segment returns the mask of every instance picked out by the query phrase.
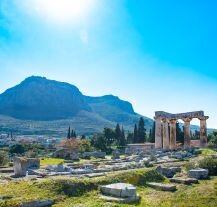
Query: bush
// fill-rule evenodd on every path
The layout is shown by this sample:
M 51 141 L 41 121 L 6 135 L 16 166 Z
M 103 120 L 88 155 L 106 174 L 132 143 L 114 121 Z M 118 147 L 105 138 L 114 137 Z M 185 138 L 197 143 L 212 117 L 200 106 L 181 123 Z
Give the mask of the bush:
M 9 152 L 12 154 L 16 154 L 14 153 L 19 154 L 23 154 L 25 152 L 25 148 L 24 145 L 20 144 L 14 144 L 16 145 L 12 145 L 9 149 Z
M 4 151 L 0 151 L 0 166 L 4 166 L 5 165 L 9 162 L 8 153 Z
M 209 175 L 216 176 L 217 174 L 217 158 L 215 157 L 207 157 L 199 161 L 198 166 L 201 168 L 208 169 L 209 171 Z

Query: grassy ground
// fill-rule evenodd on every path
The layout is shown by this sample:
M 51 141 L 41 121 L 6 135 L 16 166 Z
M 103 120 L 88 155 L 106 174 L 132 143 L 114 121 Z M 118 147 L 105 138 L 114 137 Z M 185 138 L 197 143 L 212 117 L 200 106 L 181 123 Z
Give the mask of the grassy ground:
M 41 166 L 48 165 L 56 165 L 64 162 L 64 159 L 54 158 L 41 158 L 40 160 L 40 164 Z
M 201 149 L 202 151 L 201 155 L 203 156 L 216 155 L 217 155 L 217 152 L 211 149 L 205 148 L 206 149 Z
M 203 181 L 197 185 L 189 186 L 179 185 L 177 192 L 168 192 L 158 191 L 148 187 L 138 187 L 138 192 L 141 197 L 141 202 L 137 204 L 119 204 L 106 202 L 99 198 L 99 191 L 93 191 L 79 197 L 74 197 L 68 198 L 63 202 L 54 205 L 54 207 L 113 207 L 130 207 L 134 206 L 141 207 L 217 207 L 217 178 L 213 178 L 213 180 Z
M 156 171 L 151 169 L 141 169 L 139 170 L 128 170 L 130 171 L 112 173 L 111 175 L 98 178 L 88 179 L 63 178 L 47 179 L 39 181 L 22 182 L 10 182 L 6 185 L 0 185 L 0 196 L 13 196 L 13 199 L 7 201 L 0 201 L 0 207 L 15 207 L 19 206 L 18 204 L 24 201 L 31 201 L 39 199 L 54 199 L 55 203 L 54 207 L 128 207 L 132 206 L 143 207 L 217 207 L 217 177 L 213 177 L 211 180 L 202 181 L 198 184 L 192 186 L 178 185 L 178 190 L 175 192 L 164 192 L 152 189 L 144 185 L 148 181 L 159 181 L 168 182 L 168 180 L 164 180 L 163 177 L 156 173 Z M 133 204 L 129 205 L 125 204 L 118 204 L 106 202 L 99 198 L 98 184 L 114 183 L 115 182 L 124 182 L 131 183 L 137 186 L 139 195 L 141 196 L 141 202 L 137 204 Z

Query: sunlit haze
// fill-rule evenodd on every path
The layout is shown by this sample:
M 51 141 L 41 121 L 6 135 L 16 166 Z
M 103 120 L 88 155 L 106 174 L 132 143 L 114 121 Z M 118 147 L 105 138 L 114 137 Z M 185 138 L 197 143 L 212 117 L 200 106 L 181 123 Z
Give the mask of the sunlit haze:
M 82 19 L 87 17 L 96 4 L 96 0 L 27 0 L 29 1 L 24 1 L 25 7 L 39 16 L 48 20 L 50 20 L 56 23 L 65 23 L 79 21 Z

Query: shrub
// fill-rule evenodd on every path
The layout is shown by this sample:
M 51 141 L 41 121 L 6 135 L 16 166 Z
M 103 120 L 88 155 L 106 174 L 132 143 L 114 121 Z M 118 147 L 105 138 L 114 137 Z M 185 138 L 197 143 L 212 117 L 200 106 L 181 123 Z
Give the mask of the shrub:
M 12 145 L 9 149 L 9 152 L 12 154 L 16 153 L 17 154 L 22 154 L 25 152 L 25 148 L 24 145 L 20 144 L 14 144 L 16 145 Z
M 0 151 L 0 166 L 4 166 L 5 165 L 9 162 L 8 153 L 4 151 Z
M 209 171 L 209 175 L 215 176 L 216 174 L 217 176 L 217 158 L 215 157 L 205 157 L 204 159 L 200 160 L 198 164 L 200 168 L 208 169 Z

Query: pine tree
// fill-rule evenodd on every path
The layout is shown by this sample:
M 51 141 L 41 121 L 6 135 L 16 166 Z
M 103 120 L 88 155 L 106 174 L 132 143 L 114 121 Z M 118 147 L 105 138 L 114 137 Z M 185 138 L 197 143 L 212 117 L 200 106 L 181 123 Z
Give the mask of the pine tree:
M 121 125 L 117 124 L 115 130 L 115 137 L 118 145 L 120 145 L 122 133 L 121 132 L 120 126 Z
M 71 135 L 70 133 L 71 133 L 70 125 L 68 129 L 67 139 L 70 139 Z
M 138 143 L 144 143 L 146 139 L 146 131 L 144 121 L 145 120 L 141 117 L 139 121 L 138 130 Z
M 138 131 L 136 123 L 134 127 L 133 139 L 133 143 L 137 143 L 138 141 Z

